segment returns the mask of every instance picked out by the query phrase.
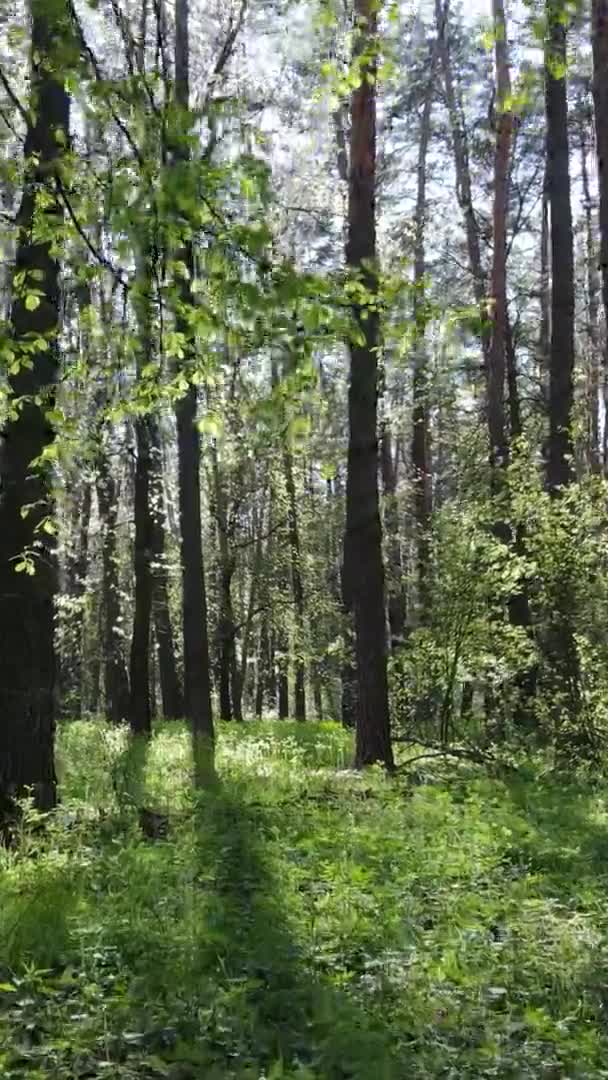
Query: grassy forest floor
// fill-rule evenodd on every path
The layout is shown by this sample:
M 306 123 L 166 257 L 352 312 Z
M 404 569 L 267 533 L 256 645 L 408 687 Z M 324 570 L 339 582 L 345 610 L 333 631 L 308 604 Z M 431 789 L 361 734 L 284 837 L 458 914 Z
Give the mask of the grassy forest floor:
M 591 782 L 571 784 L 531 771 L 505 783 L 464 768 L 390 781 L 373 771 L 359 776 L 348 770 L 350 737 L 335 725 L 259 723 L 221 729 L 218 752 L 221 786 L 194 806 L 189 801 L 189 741 L 182 725 L 160 726 L 149 749 L 144 783 L 146 805 L 170 815 L 168 837 L 149 841 L 142 835 L 127 795 L 124 735 L 101 725 L 81 722 L 63 726 L 59 742 L 62 806 L 48 832 L 24 829 L 16 850 L 0 855 L 0 1077 L 49 1078 L 303 1080 L 464 1077 L 608 1078 L 608 786 Z

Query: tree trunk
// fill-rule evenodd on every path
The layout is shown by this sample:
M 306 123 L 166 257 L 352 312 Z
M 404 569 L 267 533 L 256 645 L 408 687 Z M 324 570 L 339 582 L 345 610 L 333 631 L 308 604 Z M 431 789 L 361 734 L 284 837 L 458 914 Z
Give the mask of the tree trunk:
M 284 631 L 278 636 L 277 647 L 275 654 L 277 669 L 277 700 L 278 718 L 281 720 L 289 720 L 289 687 L 288 670 L 289 666 L 288 645 Z
M 231 689 L 235 668 L 235 623 L 233 610 L 232 585 L 235 569 L 234 558 L 230 550 L 228 532 L 228 511 L 221 477 L 217 448 L 213 447 L 211 452 L 214 489 L 214 499 L 219 555 L 219 615 L 216 635 L 218 652 L 220 716 L 225 721 L 230 722 L 233 718 L 233 707 Z
M 540 258 L 540 318 L 538 348 L 538 368 L 541 393 L 542 408 L 548 411 L 551 326 L 551 300 L 549 246 L 549 167 L 547 158 L 545 166 L 545 174 L 543 186 L 542 204 Z
M 151 569 L 152 547 L 152 519 L 150 507 L 150 473 L 151 463 L 149 425 L 148 416 L 138 416 L 135 422 L 136 454 L 134 508 L 135 523 L 134 572 L 135 581 L 133 623 L 130 660 L 130 692 L 129 723 L 133 735 L 148 735 L 151 731 L 150 682 L 150 649 L 152 606 L 152 578 Z
M 506 433 L 504 396 L 507 346 L 507 285 L 506 270 L 507 248 L 507 223 L 509 199 L 509 177 L 514 119 L 510 103 L 511 91 L 505 14 L 502 0 L 493 0 L 493 7 L 497 100 L 497 118 L 494 166 L 493 255 L 491 278 L 491 335 L 488 356 L 487 387 L 487 412 L 491 468 L 496 479 L 496 469 L 508 464 L 508 447 Z
M 601 358 L 600 353 L 599 302 L 600 283 L 597 268 L 597 256 L 593 215 L 593 208 L 587 163 L 587 146 L 586 117 L 581 115 L 579 128 L 581 161 L 581 172 L 585 220 L 587 305 L 587 331 L 588 351 L 587 374 L 587 432 L 586 447 L 588 466 L 593 473 L 599 473 L 601 468 L 599 406 Z
M 506 339 L 505 343 L 506 349 L 507 380 L 509 413 L 509 426 L 511 440 L 519 439 L 522 434 L 521 408 L 518 381 L 518 372 L 517 357 L 512 325 L 507 309 L 505 328 L 506 332 Z
M 56 197 L 54 181 L 60 175 L 60 155 L 69 137 L 69 100 L 51 53 L 56 38 L 66 38 L 67 12 L 63 3 L 47 4 L 46 0 L 31 0 L 31 107 L 24 148 L 26 168 L 23 194 L 19 213 L 12 309 L 10 315 L 13 349 L 18 360 L 24 358 L 21 350 L 31 337 L 44 337 L 49 347 L 32 355 L 32 368 L 23 367 L 8 379 L 12 396 L 26 398 L 16 418 L 6 421 L 0 448 L 0 623 L 2 630 L 0 661 L 0 812 L 11 805 L 12 797 L 31 785 L 37 805 L 43 810 L 54 806 L 56 785 L 54 764 L 55 694 L 54 607 L 57 584 L 53 538 L 43 527 L 52 507 L 49 468 L 30 465 L 53 443 L 53 430 L 36 395 L 49 393 L 52 400 L 59 367 L 57 335 L 60 304 L 59 265 L 50 242 L 42 242 L 33 235 L 38 203 L 50 222 L 62 219 L 62 206 Z M 31 310 L 25 294 L 39 289 L 38 306 Z M 27 567 L 18 572 L 24 552 L 28 555 Z M 24 286 L 16 284 L 22 274 Z
M 305 615 L 301 563 L 301 552 L 292 457 L 290 448 L 286 446 L 283 457 L 288 504 L 288 533 L 291 561 L 291 572 L 295 614 L 296 632 L 294 666 L 295 671 L 294 692 L 295 719 L 301 722 L 306 720 L 305 680 L 305 665 L 302 657 Z
M 102 527 L 102 585 L 103 607 L 103 649 L 105 708 L 106 718 L 115 724 L 123 722 L 129 716 L 129 685 L 124 659 L 119 588 L 116 532 L 118 509 L 118 500 L 116 484 L 108 462 L 105 448 L 101 443 L 104 434 L 98 432 L 99 443 L 96 466 L 96 489 L 99 514 Z
M 378 478 L 378 441 L 377 422 L 379 317 L 373 301 L 377 291 L 375 196 L 376 174 L 376 105 L 375 88 L 376 66 L 374 51 L 377 41 L 376 5 L 370 0 L 355 0 L 355 12 L 358 26 L 353 53 L 360 63 L 361 84 L 352 90 L 348 224 L 346 260 L 352 276 L 361 282 L 370 300 L 354 305 L 353 314 L 357 330 L 350 343 L 351 363 L 349 394 L 349 434 L 346 511 L 345 559 L 355 625 L 358 692 L 356 736 L 356 766 L 380 762 L 389 768 L 393 767 L 389 714 L 382 535 L 379 507 Z
M 592 0 L 592 34 L 594 79 L 593 88 L 595 111 L 595 123 L 599 179 L 600 258 L 603 303 L 608 326 L 608 0 Z M 604 382 L 608 388 L 608 335 L 607 333 L 604 360 Z M 608 471 L 608 423 L 605 423 L 604 469 Z M 608 391 L 605 400 L 608 402 Z
M 186 715 L 191 725 L 195 752 L 195 769 L 197 782 L 204 782 L 204 773 L 211 773 L 214 733 L 212 712 L 206 594 L 202 542 L 200 479 L 200 439 L 197 427 L 197 387 L 192 383 L 176 406 L 183 603 L 184 694 Z M 175 57 L 175 93 L 184 126 L 189 122 L 189 0 L 176 0 Z M 188 319 L 188 311 L 194 307 L 192 284 L 195 266 L 192 242 L 188 240 L 180 254 L 181 260 L 188 269 L 188 276 L 181 279 L 181 306 L 177 313 L 176 326 L 184 341 L 184 367 L 187 372 L 194 359 L 193 332 Z M 188 161 L 189 152 L 182 136 L 175 156 L 183 164 Z
M 184 716 L 183 694 L 178 674 L 173 630 L 169 600 L 169 580 L 167 568 L 165 544 L 166 524 L 161 440 L 159 425 L 154 416 L 149 416 L 150 450 L 150 480 L 152 524 L 153 578 L 153 604 L 155 633 L 158 650 L 158 665 L 163 717 L 167 719 L 175 719 Z
M 406 619 L 406 597 L 404 583 L 404 570 L 402 554 L 397 497 L 398 465 L 398 455 L 393 449 L 390 427 L 386 421 L 382 426 L 382 435 L 380 444 L 382 480 L 384 504 L 384 526 L 387 537 L 388 587 L 388 616 L 391 650 L 403 644 Z
M 428 387 L 428 366 L 425 342 L 427 313 L 424 293 L 426 265 L 425 254 L 425 241 L 427 202 L 427 158 L 431 132 L 431 119 L 439 46 L 439 35 L 432 44 L 429 60 L 429 70 L 420 121 L 417 168 L 417 194 L 415 214 L 413 315 L 415 336 L 414 343 L 412 435 L 411 455 L 412 463 L 412 479 L 417 555 L 417 623 L 423 626 L 428 616 L 430 602 L 429 589 L 429 563 L 430 559 L 429 534 L 432 509 L 432 475 L 430 453 L 430 423 Z
M 89 559 L 89 530 L 92 502 L 92 485 L 87 479 L 83 485 L 77 505 L 74 526 L 76 533 L 75 546 L 72 550 L 68 568 L 67 594 L 71 603 L 69 614 L 70 623 L 67 635 L 66 654 L 63 661 L 60 680 L 61 686 L 61 706 L 69 716 L 82 717 L 83 701 L 84 601 Z
M 548 32 L 545 79 L 550 220 L 551 275 L 552 279 L 549 390 L 549 433 L 546 468 L 547 487 L 555 498 L 573 479 L 573 446 L 571 429 L 574 399 L 574 259 L 569 164 L 567 87 L 566 82 L 566 28 L 558 12 L 549 3 L 547 12 Z M 574 633 L 575 600 L 571 578 L 564 572 L 554 586 L 554 594 L 549 601 L 548 623 L 544 643 L 548 693 L 558 751 L 563 750 L 572 732 L 564 727 L 565 723 L 576 724 L 580 707 L 580 676 L 577 645 Z
M 548 12 L 548 35 L 545 77 L 548 167 L 548 188 L 551 222 L 550 237 L 552 282 L 549 390 L 549 435 L 547 453 L 547 483 L 549 490 L 554 492 L 572 479 L 573 448 L 571 431 L 574 391 L 574 267 L 569 165 L 567 89 L 566 82 L 566 28 L 550 6 Z M 562 70 L 556 73 L 558 64 Z
M 256 679 L 254 712 L 256 719 L 261 719 L 263 714 L 264 707 L 266 683 L 268 676 L 268 653 L 269 647 L 267 618 L 263 614 L 260 629 L 258 652 L 256 668 Z
M 263 536 L 265 513 L 265 492 L 262 497 L 262 504 L 260 513 L 254 513 L 254 528 L 257 532 L 247 607 L 242 634 L 241 661 L 232 686 L 232 696 L 234 703 L 234 709 L 237 720 L 243 718 L 243 696 L 247 675 L 256 605 L 263 560 Z
M 456 179 L 456 195 L 464 220 L 469 265 L 473 280 L 473 292 L 480 314 L 481 326 L 480 337 L 484 367 L 487 372 L 490 337 L 487 322 L 486 277 L 482 262 L 479 227 L 473 204 L 469 155 L 468 136 L 461 102 L 454 84 L 450 47 L 449 24 L 449 7 L 447 1 L 442 8 L 441 0 L 435 0 L 436 23 L 439 45 L 439 52 L 443 73 L 446 102 L 449 117 L 453 148 Z

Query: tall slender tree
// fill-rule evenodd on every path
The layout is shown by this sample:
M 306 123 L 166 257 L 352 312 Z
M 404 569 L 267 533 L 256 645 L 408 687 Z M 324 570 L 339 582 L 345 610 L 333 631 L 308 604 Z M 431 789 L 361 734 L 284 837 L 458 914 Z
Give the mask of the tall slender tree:
M 569 156 L 567 84 L 565 74 L 567 65 L 566 28 L 554 0 L 549 0 L 545 77 L 547 141 L 548 196 L 550 213 L 551 291 L 551 329 L 549 385 L 549 435 L 547 453 L 547 482 L 549 490 L 555 491 L 572 480 L 572 429 L 574 394 L 574 261 Z
M 11 349 L 20 365 L 18 373 L 9 375 L 11 393 L 19 402 L 17 413 L 7 421 L 0 445 L 0 623 L 3 632 L 0 659 L 0 800 L 5 804 L 30 785 L 39 808 L 47 809 L 55 803 L 54 737 L 55 703 L 54 603 L 57 585 L 53 539 L 45 527 L 52 510 L 49 465 L 37 463 L 53 442 L 53 429 L 47 416 L 59 370 L 60 266 L 57 254 L 57 230 L 62 218 L 62 153 L 69 140 L 69 101 L 64 82 L 67 58 L 60 56 L 60 45 L 68 39 L 68 14 L 64 0 L 30 0 L 31 30 L 30 65 L 30 100 L 26 118 L 24 189 L 18 214 L 18 233 L 10 317 Z M 29 356 L 24 355 L 33 340 L 40 343 Z
M 425 88 L 419 126 L 417 172 L 417 189 L 414 232 L 414 295 L 413 312 L 415 335 L 414 344 L 412 432 L 411 454 L 417 553 L 418 618 L 423 624 L 428 614 L 429 602 L 429 564 L 430 558 L 429 533 L 432 508 L 432 483 L 429 378 L 426 338 L 427 307 L 425 299 L 427 195 L 427 162 L 431 133 L 432 109 L 435 92 L 435 79 L 438 62 L 440 27 L 438 35 L 431 43 L 427 83 Z M 442 12 L 440 18 L 444 20 L 446 12 Z
M 505 415 L 505 378 L 507 355 L 507 221 L 509 202 L 509 179 L 514 118 L 511 101 L 511 82 L 509 64 L 506 21 L 503 0 L 493 0 L 496 78 L 496 104 L 497 114 L 494 168 L 493 237 L 493 256 L 491 278 L 491 311 L 492 327 L 488 360 L 487 383 L 487 409 L 491 464 L 494 470 L 507 463 L 508 449 Z
M 209 761 L 214 737 L 212 709 L 206 594 L 202 538 L 200 477 L 200 436 L 196 426 L 198 401 L 196 382 L 190 381 L 187 390 L 176 405 L 182 574 L 184 677 L 184 694 L 186 714 L 191 725 L 196 748 L 201 751 L 200 759 Z M 180 109 L 183 125 L 189 124 L 190 88 L 189 63 L 189 0 L 175 0 L 175 100 Z M 186 373 L 194 360 L 193 332 L 188 316 L 194 305 L 192 286 L 195 269 L 193 242 L 187 237 L 180 255 L 188 273 L 182 278 L 180 304 L 176 320 L 178 331 L 183 335 Z M 182 168 L 188 166 L 189 154 L 187 137 L 180 137 L 174 156 Z
M 358 692 L 356 723 L 356 763 L 360 766 L 377 762 L 393 767 L 389 712 L 382 533 L 379 508 L 378 469 L 379 461 L 377 424 L 379 320 L 377 308 L 378 276 L 376 261 L 376 84 L 378 36 L 378 21 L 376 0 L 354 0 L 356 25 L 353 60 L 358 69 L 359 85 L 352 90 L 349 177 L 348 228 L 346 259 L 354 283 L 366 293 L 356 301 L 353 310 L 355 329 L 350 341 L 349 434 L 346 506 L 345 569 L 349 602 L 354 614 Z
M 593 91 L 595 111 L 595 126 L 599 180 L 600 257 L 600 264 L 602 280 L 602 294 L 606 320 L 608 324 L 608 0 L 592 0 Z M 604 384 L 608 386 L 608 334 L 606 338 L 604 361 Z M 604 469 L 608 469 L 608 424 L 605 424 L 605 452 Z

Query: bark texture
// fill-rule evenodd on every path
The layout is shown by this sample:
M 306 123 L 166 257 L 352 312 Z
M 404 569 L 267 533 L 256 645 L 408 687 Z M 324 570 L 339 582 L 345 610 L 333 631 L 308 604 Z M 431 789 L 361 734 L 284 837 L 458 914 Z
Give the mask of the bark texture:
M 353 313 L 356 329 L 350 344 L 351 362 L 349 393 L 349 440 L 346 503 L 345 572 L 355 625 L 358 696 L 356 722 L 356 765 L 361 766 L 379 761 L 391 768 L 393 764 L 389 715 L 382 536 L 379 507 L 378 470 L 379 465 L 377 419 L 379 319 L 373 304 L 364 302 L 355 306 Z M 374 0 L 355 0 L 355 13 L 358 28 L 354 48 L 355 56 L 361 60 L 361 84 L 352 91 L 348 223 L 347 264 L 353 276 L 360 279 L 371 301 L 377 291 L 375 190 L 376 184 L 376 114 L 374 50 L 377 44 L 377 15 Z
M 31 369 L 23 368 L 9 379 L 12 395 L 25 398 L 17 418 L 7 421 L 0 446 L 0 624 L 3 632 L 0 653 L 0 813 L 10 805 L 13 796 L 31 786 L 37 805 L 44 810 L 54 806 L 56 786 L 54 764 L 55 691 L 54 606 L 57 585 L 52 536 L 45 532 L 42 524 L 52 510 L 49 472 L 32 464 L 54 440 L 44 405 L 35 403 L 37 394 L 51 402 L 60 364 L 57 340 L 60 304 L 59 263 L 49 244 L 36 238 L 34 228 L 40 194 L 45 196 L 43 213 L 55 230 L 62 215 L 61 201 L 57 196 L 61 153 L 69 138 L 69 102 L 53 51 L 67 30 L 67 7 L 56 0 L 31 0 L 31 56 L 30 111 L 24 149 L 26 164 L 23 195 L 19 211 L 13 299 L 9 322 L 16 356 L 30 334 L 46 338 L 48 349 L 34 353 Z M 17 275 L 24 275 L 26 289 L 39 289 L 39 305 L 30 311 Z M 15 572 L 24 551 L 32 556 L 35 573 Z

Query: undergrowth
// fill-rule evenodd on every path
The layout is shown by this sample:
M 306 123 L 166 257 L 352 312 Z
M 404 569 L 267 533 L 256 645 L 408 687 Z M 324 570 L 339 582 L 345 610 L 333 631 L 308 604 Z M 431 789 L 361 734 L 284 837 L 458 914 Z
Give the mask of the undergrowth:
M 190 791 L 189 742 L 185 727 L 161 724 L 141 765 L 137 797 L 170 819 L 167 839 L 147 841 L 138 828 L 125 734 L 100 723 L 67 723 L 58 735 L 62 805 L 44 831 L 25 824 L 14 851 L 0 853 L 0 1077 L 43 1078 L 298 1080 L 404 1080 L 408 1078 L 608 1078 L 607 789 L 600 784 L 571 783 L 530 771 L 502 781 L 464 767 L 387 781 L 379 772 L 352 773 L 349 735 L 335 725 L 259 723 L 221 728 L 218 748 L 219 788 L 195 802 Z

